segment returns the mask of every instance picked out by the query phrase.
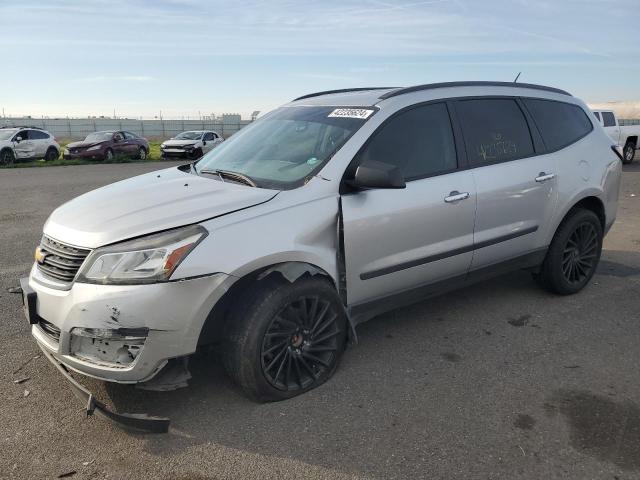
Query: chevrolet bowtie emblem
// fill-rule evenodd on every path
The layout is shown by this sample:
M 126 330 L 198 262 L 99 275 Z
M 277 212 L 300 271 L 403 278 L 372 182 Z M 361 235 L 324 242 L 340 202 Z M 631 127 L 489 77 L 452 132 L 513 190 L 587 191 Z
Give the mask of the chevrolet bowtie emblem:
M 34 257 L 36 262 L 39 264 L 43 264 L 45 259 L 47 255 L 46 253 L 42 251 L 40 247 L 37 247 L 35 251 Z

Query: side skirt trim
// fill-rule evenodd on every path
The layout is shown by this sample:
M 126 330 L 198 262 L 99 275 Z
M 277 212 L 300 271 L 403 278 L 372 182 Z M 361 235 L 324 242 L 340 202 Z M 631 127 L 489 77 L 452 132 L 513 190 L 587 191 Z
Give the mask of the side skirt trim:
M 347 309 L 354 325 L 365 321 L 384 312 L 408 305 L 476 283 L 483 280 L 515 270 L 537 267 L 543 262 L 547 251 L 547 247 L 499 263 L 473 270 L 466 274 L 459 275 L 445 280 L 419 286 L 411 289 L 353 305 L 348 305 Z
M 538 230 L 538 226 L 534 226 L 516 232 L 491 239 L 478 243 L 443 252 L 433 255 L 393 265 L 379 269 L 361 273 L 360 280 L 366 280 L 393 273 L 406 269 L 422 265 L 465 253 L 500 243 L 533 233 Z

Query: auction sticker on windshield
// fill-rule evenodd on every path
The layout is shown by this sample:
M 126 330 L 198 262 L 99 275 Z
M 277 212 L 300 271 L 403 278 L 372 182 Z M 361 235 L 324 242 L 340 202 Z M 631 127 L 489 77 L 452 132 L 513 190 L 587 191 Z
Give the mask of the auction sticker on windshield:
M 353 118 L 362 119 L 366 119 L 375 111 L 370 109 L 359 109 L 343 108 L 339 108 L 341 109 L 336 109 L 327 116 L 330 117 Z

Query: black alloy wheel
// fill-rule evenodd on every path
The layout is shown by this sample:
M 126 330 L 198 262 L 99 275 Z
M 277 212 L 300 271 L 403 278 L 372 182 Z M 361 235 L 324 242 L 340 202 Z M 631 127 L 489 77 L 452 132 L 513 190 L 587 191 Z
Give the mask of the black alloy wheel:
M 302 277 L 292 283 L 278 273 L 273 273 L 269 277 L 255 282 L 244 292 L 236 297 L 229 311 L 225 327 L 222 359 L 227 373 L 242 389 L 247 396 L 259 402 L 284 400 L 304 393 L 321 385 L 333 375 L 346 346 L 348 321 L 342 301 L 330 279 L 319 275 Z
M 568 295 L 576 293 L 586 286 L 596 271 L 602 250 L 603 230 L 602 220 L 594 211 L 581 208 L 578 208 L 569 213 L 558 228 L 549 247 L 539 272 L 534 274 L 534 278 L 545 288 L 554 293 L 562 295 Z
M 598 250 L 599 246 L 598 234 L 593 224 L 589 222 L 583 222 L 577 226 L 567 241 L 563 254 L 562 261 L 562 271 L 565 279 L 569 284 L 578 285 L 584 282 L 584 280 L 591 277 L 596 266 L 599 256 Z
M 337 359 L 337 354 L 341 346 L 338 336 L 342 334 L 337 313 L 331 310 L 331 303 L 316 296 L 304 296 L 284 306 L 271 322 L 263 338 L 261 353 L 261 363 L 264 376 L 271 385 L 279 390 L 290 391 L 302 390 L 311 385 L 327 372 L 332 370 Z

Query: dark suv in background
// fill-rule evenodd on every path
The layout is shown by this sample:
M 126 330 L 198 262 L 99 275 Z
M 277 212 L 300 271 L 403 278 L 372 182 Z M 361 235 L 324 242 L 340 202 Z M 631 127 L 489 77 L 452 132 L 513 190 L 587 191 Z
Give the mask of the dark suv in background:
M 147 157 L 149 152 L 149 144 L 147 140 L 132 133 L 127 131 L 101 131 L 89 134 L 83 141 L 75 142 L 68 144 L 65 149 L 63 154 L 65 159 L 77 159 L 110 161 L 116 156 L 120 156 L 143 159 L 144 161 Z

